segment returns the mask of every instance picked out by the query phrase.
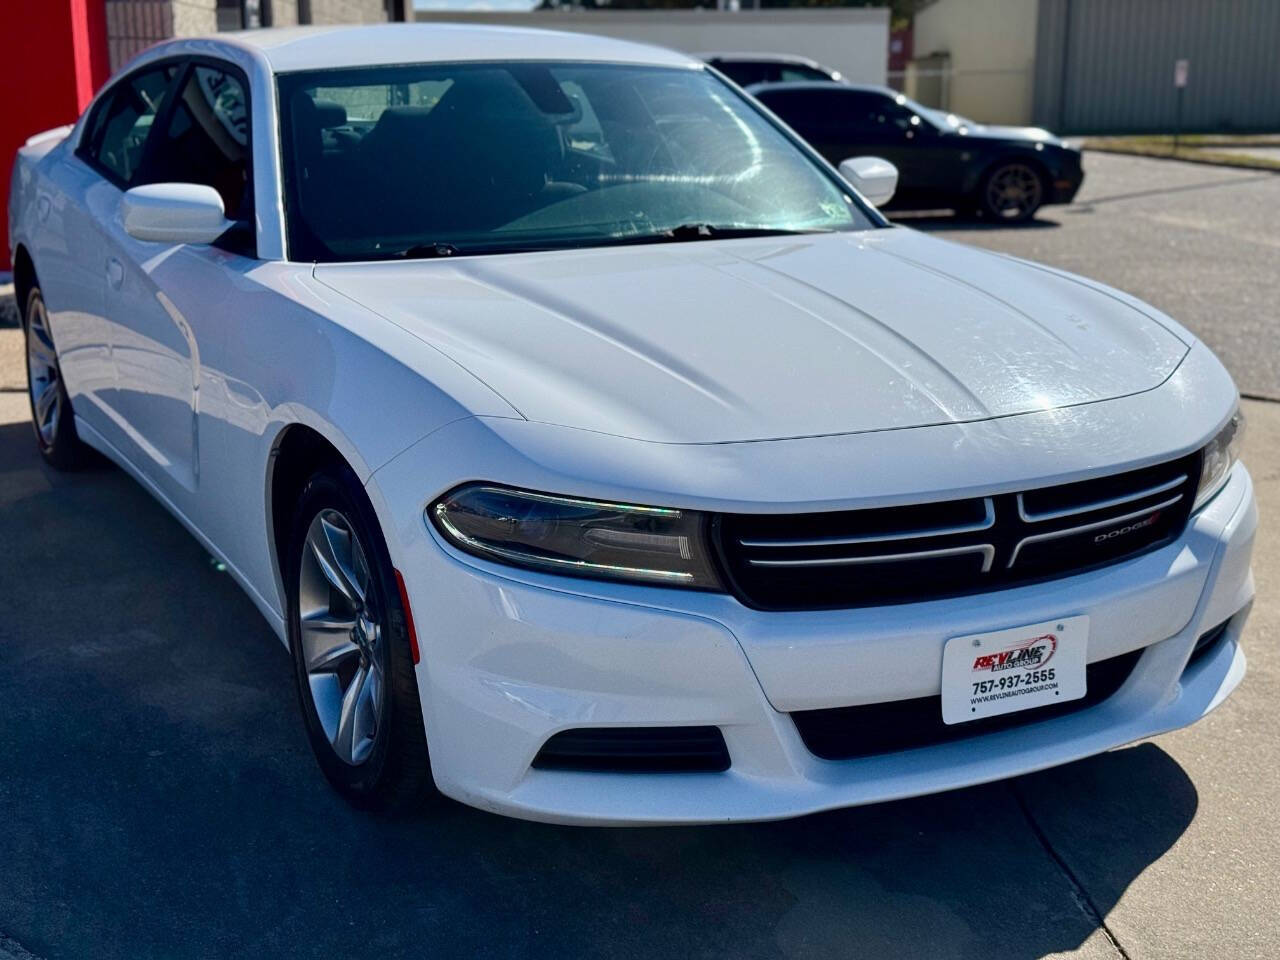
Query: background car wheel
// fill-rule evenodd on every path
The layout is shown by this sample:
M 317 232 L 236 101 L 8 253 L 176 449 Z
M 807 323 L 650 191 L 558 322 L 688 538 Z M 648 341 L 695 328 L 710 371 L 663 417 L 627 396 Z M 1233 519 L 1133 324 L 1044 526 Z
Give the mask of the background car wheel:
M 983 180 L 979 195 L 981 213 L 997 222 L 1013 223 L 1025 222 L 1033 217 L 1042 204 L 1045 192 L 1044 180 L 1038 170 L 1028 164 L 1013 162 L 1001 164 L 992 169 Z
M 59 470 L 74 470 L 86 461 L 86 449 L 77 435 L 70 401 L 65 388 L 56 351 L 50 329 L 48 314 L 40 289 L 34 286 L 28 294 L 24 315 L 24 328 L 29 398 L 34 432 L 39 450 L 47 463 Z
M 325 777 L 355 806 L 386 810 L 407 810 L 435 796 L 405 615 L 387 550 L 375 517 L 356 476 L 347 468 L 336 468 L 315 474 L 305 486 L 293 519 L 288 547 L 289 635 L 301 707 L 310 743 Z

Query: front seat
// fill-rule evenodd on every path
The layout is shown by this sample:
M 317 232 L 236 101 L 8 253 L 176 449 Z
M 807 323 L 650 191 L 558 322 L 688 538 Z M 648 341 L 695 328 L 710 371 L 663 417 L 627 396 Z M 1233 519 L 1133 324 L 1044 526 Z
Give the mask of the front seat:
M 463 228 L 484 230 L 498 227 L 540 206 L 547 183 L 553 179 L 563 159 L 559 136 L 554 125 L 506 71 L 488 70 L 459 76 L 434 107 L 389 107 L 362 143 L 362 151 L 378 167 L 389 194 L 378 205 L 397 224 L 396 233 L 410 232 L 423 239 L 448 240 L 448 234 Z M 396 188 L 410 178 L 422 182 L 426 189 L 403 191 Z

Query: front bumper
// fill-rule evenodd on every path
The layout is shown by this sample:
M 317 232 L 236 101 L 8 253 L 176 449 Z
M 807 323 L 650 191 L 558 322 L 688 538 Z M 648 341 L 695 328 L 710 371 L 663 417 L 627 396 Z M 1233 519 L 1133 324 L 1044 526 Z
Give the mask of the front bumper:
M 1055 180 L 1051 183 L 1045 203 L 1047 205 L 1066 205 L 1072 203 L 1083 182 L 1083 172 L 1077 179 L 1061 178 Z
M 1085 176 L 1078 153 L 1073 161 L 1064 163 L 1050 178 L 1045 204 L 1067 204 L 1071 203 L 1081 187 Z
M 436 783 L 445 794 L 483 809 L 543 821 L 585 824 L 701 823 L 774 819 L 962 787 L 1057 765 L 1192 723 L 1221 703 L 1241 680 L 1246 664 L 1238 642 L 1254 593 L 1249 561 L 1257 523 L 1251 480 L 1238 464 L 1227 486 L 1195 516 L 1179 540 L 1145 555 L 1092 573 L 993 593 L 879 609 L 776 613 L 749 610 L 728 596 L 558 578 L 501 567 L 455 553 L 420 524 L 391 536 L 393 559 L 405 575 L 423 649 L 418 678 Z M 941 647 L 948 637 L 1079 614 L 1090 616 L 1089 662 L 1144 648 L 1135 668 L 1116 695 L 1078 713 L 961 741 L 846 761 L 823 761 L 808 752 L 787 712 L 935 695 L 940 691 Z M 732 765 L 725 773 L 596 773 L 535 769 L 531 762 L 547 739 L 561 730 L 582 727 L 716 725 L 724 734 Z M 1198 636 L 1229 619 L 1226 633 L 1207 655 L 1186 666 Z

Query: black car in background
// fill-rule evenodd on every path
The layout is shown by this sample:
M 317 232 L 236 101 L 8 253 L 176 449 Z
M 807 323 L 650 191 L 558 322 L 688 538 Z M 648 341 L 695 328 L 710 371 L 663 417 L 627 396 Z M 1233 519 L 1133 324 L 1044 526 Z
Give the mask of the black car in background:
M 899 171 L 899 185 L 888 210 L 952 208 L 965 213 L 975 212 L 1007 223 L 1029 220 L 1042 205 L 1070 203 L 1083 181 L 1080 150 L 1040 128 L 979 125 L 956 115 L 926 108 L 889 88 L 829 83 L 779 83 L 754 85 L 748 90 L 834 164 L 852 156 L 875 155 L 894 163 Z
M 745 87 L 756 84 L 771 83 L 821 82 L 842 82 L 841 74 L 811 59 L 785 54 L 753 53 L 704 53 L 698 55 L 702 60 L 723 73 L 739 85 Z

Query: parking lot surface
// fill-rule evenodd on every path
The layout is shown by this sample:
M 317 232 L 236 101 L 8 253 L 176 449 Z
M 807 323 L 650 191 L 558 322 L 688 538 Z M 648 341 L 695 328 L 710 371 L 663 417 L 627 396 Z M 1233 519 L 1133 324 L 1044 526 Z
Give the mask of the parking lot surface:
M 1022 958 L 1275 957 L 1280 951 L 1275 889 L 1280 877 L 1280 653 L 1280 554 L 1269 537 L 1280 507 L 1280 405 L 1249 401 L 1246 451 L 1265 518 L 1255 559 L 1259 598 L 1245 638 L 1251 671 L 1231 701 L 1193 728 L 1045 773 L 959 792 L 763 825 L 635 830 L 561 828 L 503 819 L 450 803 L 422 816 L 393 820 L 351 811 L 326 787 L 314 765 L 298 717 L 288 656 L 243 594 L 185 531 L 118 470 L 105 466 L 69 476 L 44 469 L 30 438 L 15 330 L 0 330 L 0 793 L 0 957 L 197 957 Z M 932 217 L 918 224 L 946 236 L 1053 263 L 1119 285 L 1169 311 L 1220 351 L 1247 393 L 1280 397 L 1280 353 L 1273 306 L 1280 298 L 1280 177 L 1091 153 L 1081 201 L 1023 229 L 984 229 Z

